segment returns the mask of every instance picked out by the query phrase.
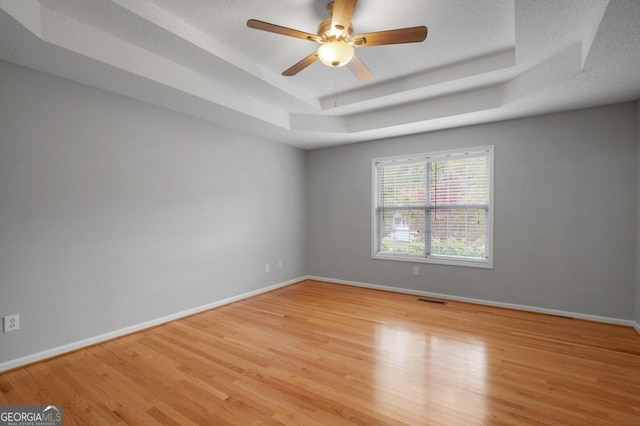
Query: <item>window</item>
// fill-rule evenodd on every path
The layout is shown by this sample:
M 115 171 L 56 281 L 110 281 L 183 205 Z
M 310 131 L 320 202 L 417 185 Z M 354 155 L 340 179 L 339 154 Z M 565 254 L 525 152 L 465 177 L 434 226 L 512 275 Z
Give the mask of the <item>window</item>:
M 373 259 L 383 259 L 492 268 L 493 202 L 493 146 L 481 147 L 389 158 L 373 159 Z

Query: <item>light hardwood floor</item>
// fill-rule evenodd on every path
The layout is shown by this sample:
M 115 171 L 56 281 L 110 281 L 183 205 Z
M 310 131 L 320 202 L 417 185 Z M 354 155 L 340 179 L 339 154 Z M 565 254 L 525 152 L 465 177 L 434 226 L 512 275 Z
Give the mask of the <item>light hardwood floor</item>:
M 65 425 L 114 424 L 299 424 L 303 425 L 374 424 L 446 425 L 487 424 L 640 425 L 640 338 L 632 328 L 456 302 L 439 305 L 419 301 L 413 296 L 312 281 L 305 281 L 285 288 L 15 370 L 0 375 L 0 404 L 63 404 Z

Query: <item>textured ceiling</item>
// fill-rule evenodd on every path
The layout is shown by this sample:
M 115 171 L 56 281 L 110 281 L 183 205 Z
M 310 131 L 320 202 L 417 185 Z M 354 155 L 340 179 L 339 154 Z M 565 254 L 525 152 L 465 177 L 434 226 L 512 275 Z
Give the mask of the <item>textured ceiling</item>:
M 401 2 L 359 0 L 353 18 L 354 34 L 426 24 L 430 31 L 424 43 L 359 48 L 357 54 L 375 75 L 366 82 L 357 81 L 347 68 L 332 69 L 317 62 L 293 77 L 282 77 L 281 72 L 317 49 L 316 43 L 247 28 L 246 21 L 253 18 L 315 34 L 319 21 L 328 18 L 325 0 L 0 0 L 0 59 L 2 59 L 305 149 L 388 137 L 624 101 L 640 99 L 640 0 L 491 0 L 405 0 Z

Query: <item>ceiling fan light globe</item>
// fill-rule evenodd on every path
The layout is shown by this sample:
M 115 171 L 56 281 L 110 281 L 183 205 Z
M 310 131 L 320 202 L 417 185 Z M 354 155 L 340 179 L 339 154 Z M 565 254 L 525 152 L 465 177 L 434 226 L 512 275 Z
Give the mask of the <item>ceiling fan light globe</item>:
M 340 67 L 345 65 L 354 57 L 354 48 L 346 42 L 337 40 L 332 40 L 320 46 L 317 51 L 320 61 L 324 64 L 331 67 Z

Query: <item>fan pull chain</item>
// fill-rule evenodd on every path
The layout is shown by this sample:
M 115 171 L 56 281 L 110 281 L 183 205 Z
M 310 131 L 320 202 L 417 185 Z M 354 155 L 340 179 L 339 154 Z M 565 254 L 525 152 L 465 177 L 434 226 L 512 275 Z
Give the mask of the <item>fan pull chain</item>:
M 337 108 L 337 101 L 338 93 L 337 88 L 338 82 L 337 84 L 338 76 L 338 72 L 337 68 L 334 68 L 334 108 Z

